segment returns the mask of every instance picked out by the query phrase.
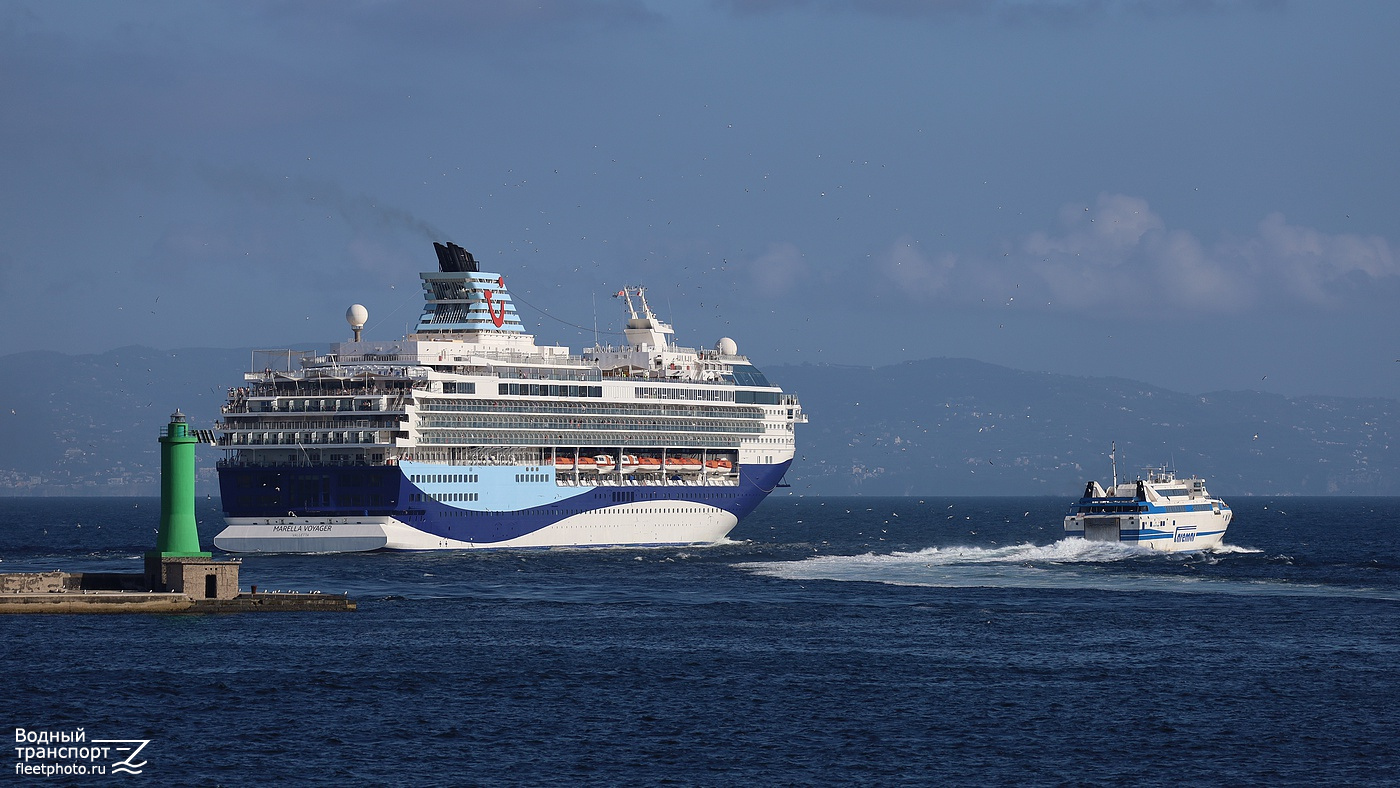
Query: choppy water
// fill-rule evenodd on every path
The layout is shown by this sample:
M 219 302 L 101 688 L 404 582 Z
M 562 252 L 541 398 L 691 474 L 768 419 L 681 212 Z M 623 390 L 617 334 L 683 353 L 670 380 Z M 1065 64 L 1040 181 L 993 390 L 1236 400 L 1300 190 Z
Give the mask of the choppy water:
M 1063 501 L 1046 499 L 773 499 L 737 528 L 728 544 L 705 548 L 248 557 L 243 586 L 352 593 L 361 609 L 349 615 L 3 617 L 1 723 L 31 730 L 86 730 L 90 737 L 151 739 L 143 778 L 162 785 L 739 784 L 1213 785 L 1392 784 L 1400 780 L 1400 556 L 1395 545 L 1400 499 L 1238 499 L 1224 550 L 1166 555 L 1060 538 Z M 106 500 L 0 500 L 0 570 L 140 571 L 139 555 L 153 543 L 158 501 Z M 206 545 L 219 523 L 214 501 L 201 506 Z

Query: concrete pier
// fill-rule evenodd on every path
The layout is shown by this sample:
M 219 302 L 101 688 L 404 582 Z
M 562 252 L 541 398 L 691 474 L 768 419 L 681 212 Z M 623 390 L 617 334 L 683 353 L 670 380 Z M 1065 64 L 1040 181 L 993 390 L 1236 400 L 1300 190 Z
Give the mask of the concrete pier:
M 356 603 L 346 595 L 290 592 L 238 592 L 236 584 L 230 593 L 215 597 L 206 597 L 181 591 L 151 591 L 146 588 L 146 574 L 72 573 L 53 571 L 40 573 L 20 573 L 0 574 L 0 614 L 53 613 L 101 614 L 148 613 L 317 612 L 348 612 L 356 610 Z

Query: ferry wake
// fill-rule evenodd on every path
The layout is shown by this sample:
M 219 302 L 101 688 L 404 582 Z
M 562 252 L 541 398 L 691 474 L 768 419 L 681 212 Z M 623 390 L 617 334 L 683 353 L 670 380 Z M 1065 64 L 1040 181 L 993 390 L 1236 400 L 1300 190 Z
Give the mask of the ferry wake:
M 621 345 L 596 345 L 575 356 L 567 347 L 540 345 L 525 331 L 501 273 L 482 272 L 470 252 L 450 242 L 436 245 L 439 270 L 420 274 L 426 305 L 415 331 L 399 341 L 376 341 L 361 337 L 368 312 L 358 304 L 346 312 L 354 337 L 320 354 L 288 350 L 256 351 L 243 385 L 231 389 L 218 426 L 220 488 L 227 525 L 214 544 L 229 552 L 305 552 L 697 544 L 719 542 L 779 484 L 795 455 L 795 425 L 807 422 L 797 397 L 770 383 L 727 337 L 708 350 L 678 347 L 672 327 L 653 314 L 642 287 L 627 287 L 615 294 L 626 311 Z

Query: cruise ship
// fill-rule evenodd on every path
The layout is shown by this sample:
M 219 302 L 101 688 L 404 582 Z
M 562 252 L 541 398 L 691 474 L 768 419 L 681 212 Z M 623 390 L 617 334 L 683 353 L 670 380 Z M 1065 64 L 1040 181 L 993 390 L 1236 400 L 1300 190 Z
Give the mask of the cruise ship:
M 402 340 L 382 341 L 361 336 L 368 313 L 357 304 L 346 312 L 354 338 L 330 346 L 328 352 L 257 351 L 241 385 L 231 388 L 217 427 L 220 491 L 227 524 L 214 543 L 228 552 L 320 552 L 705 544 L 719 542 L 780 483 L 794 458 L 795 425 L 807 422 L 797 397 L 774 385 L 725 337 L 710 350 L 679 347 L 672 328 L 652 311 L 642 287 L 627 287 L 615 294 L 626 319 L 617 345 L 598 343 L 576 355 L 563 346 L 541 345 L 526 331 L 501 273 L 481 271 L 475 258 L 460 245 L 435 243 L 439 270 L 419 274 L 426 303 L 416 329 Z
M 1233 516 L 1227 503 L 1208 494 L 1203 478 L 1178 479 L 1173 470 L 1163 467 L 1145 469 L 1139 479 L 1119 484 L 1115 464 L 1113 482 L 1106 491 L 1096 480 L 1088 482 L 1082 498 L 1071 505 L 1063 523 L 1067 537 L 1078 537 L 1091 541 L 1105 541 L 1136 545 L 1162 551 L 1202 550 L 1219 545 Z

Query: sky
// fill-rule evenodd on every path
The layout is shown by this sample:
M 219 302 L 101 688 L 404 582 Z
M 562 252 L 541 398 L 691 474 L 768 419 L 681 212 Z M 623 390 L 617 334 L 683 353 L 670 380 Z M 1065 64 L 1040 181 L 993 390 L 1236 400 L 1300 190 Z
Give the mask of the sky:
M 937 357 L 971 358 L 1024 370 L 1129 378 L 1189 394 L 1223 390 L 1400 398 L 1400 11 L 1391 0 L 676 0 L 97 2 L 0 0 L 0 352 L 100 353 L 120 346 L 314 348 L 349 338 L 345 308 L 367 306 L 366 338 L 398 339 L 420 314 L 419 272 L 436 268 L 431 241 L 456 241 L 505 280 L 527 325 L 545 345 L 618 341 L 621 286 L 642 285 L 683 346 L 709 347 L 726 335 L 760 367 L 805 362 L 871 366 Z

